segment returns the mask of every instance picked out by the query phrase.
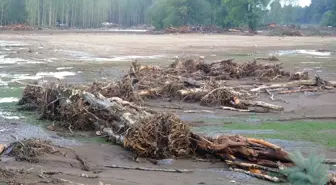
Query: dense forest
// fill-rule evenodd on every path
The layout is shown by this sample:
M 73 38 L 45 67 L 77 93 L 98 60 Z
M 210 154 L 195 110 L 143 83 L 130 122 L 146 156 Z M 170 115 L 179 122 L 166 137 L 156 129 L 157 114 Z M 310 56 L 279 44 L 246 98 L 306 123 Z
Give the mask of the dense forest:
M 267 23 L 290 24 L 319 24 L 336 26 L 336 0 L 312 0 L 311 5 L 307 7 L 293 6 L 292 4 L 295 0 L 285 2 L 280 0 L 0 0 L 0 17 L 1 25 L 20 23 L 42 27 L 54 27 L 61 24 L 69 27 L 88 28 L 101 27 L 103 22 L 109 22 L 128 27 L 145 24 L 150 24 L 159 29 L 171 26 L 192 25 L 216 25 L 222 27 L 238 27 L 246 25 L 253 30 L 259 25 Z

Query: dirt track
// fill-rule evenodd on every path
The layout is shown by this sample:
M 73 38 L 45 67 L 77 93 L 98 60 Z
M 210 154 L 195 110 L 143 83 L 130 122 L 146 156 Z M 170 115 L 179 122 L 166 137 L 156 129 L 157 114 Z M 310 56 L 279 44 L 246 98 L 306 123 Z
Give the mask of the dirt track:
M 122 70 L 128 70 L 128 66 L 134 59 L 152 64 L 163 65 L 169 64 L 174 56 L 205 56 L 205 60 L 215 60 L 223 58 L 238 58 L 238 60 L 252 60 L 254 56 L 265 56 L 272 52 L 280 50 L 305 49 L 319 49 L 321 48 L 336 51 L 336 38 L 330 37 L 283 37 L 208 35 L 142 35 L 95 33 L 51 32 L 40 32 L 36 33 L 24 32 L 4 33 L 0 34 L 0 40 L 4 42 L 10 41 L 26 44 L 25 46 L 2 46 L 12 51 L 5 55 L 10 58 L 18 58 L 34 62 L 12 63 L 4 63 L 0 69 L 1 74 L 11 74 L 11 79 L 16 74 L 27 74 L 34 75 L 39 72 L 60 72 L 59 67 L 68 68 L 67 72 L 75 72 L 75 76 L 65 76 L 64 81 L 72 83 L 84 83 L 103 78 L 116 78 L 122 74 Z M 103 170 L 98 175 L 99 179 L 76 178 L 67 176 L 60 177 L 77 183 L 92 184 L 98 184 L 98 180 L 110 184 L 216 184 L 229 184 L 232 179 L 239 184 L 267 184 L 247 177 L 243 175 L 234 174 L 223 169 L 225 172 L 221 172 L 217 169 L 222 167 L 222 163 L 196 163 L 189 160 L 175 161 L 173 165 L 163 165 L 167 168 L 179 168 L 198 169 L 198 171 L 191 174 L 174 174 L 158 172 L 154 173 L 120 170 L 112 170 L 101 167 L 105 165 L 145 166 L 158 168 L 145 160 L 139 163 L 133 162 L 131 154 L 116 146 L 96 144 L 86 144 L 73 148 L 88 160 L 91 165 Z M 335 114 L 336 102 L 331 100 L 335 100 L 336 96 L 334 92 L 309 95 L 304 94 L 283 96 L 282 99 L 289 103 L 276 102 L 285 107 L 284 113 L 278 114 L 257 115 L 263 121 L 268 119 L 275 120 L 311 117 L 321 117 L 335 120 Z M 60 170 L 72 173 L 83 173 L 82 171 L 72 168 L 68 159 L 46 156 L 46 163 L 30 164 L 15 161 L 1 162 L 1 166 L 13 168 L 33 168 L 32 173 L 21 176 L 14 176 L 18 182 L 35 182 L 41 180 L 37 175 L 40 170 Z M 323 76 L 332 80 L 336 80 L 331 63 L 335 58 L 320 58 L 305 55 L 292 57 L 283 56 L 279 58 L 290 71 L 292 66 L 314 67 L 300 62 L 325 62 L 326 66 L 320 66 L 323 70 Z M 214 117 L 232 117 L 243 116 L 242 120 L 249 116 L 249 114 L 215 110 Z M 196 121 L 204 116 L 209 118 L 209 115 L 193 115 L 174 110 L 186 120 Z M 192 104 L 186 104 L 174 103 L 178 106 L 182 106 L 186 109 L 208 109 Z M 165 103 L 153 101 L 148 103 L 159 107 Z M 269 101 L 269 97 L 265 95 L 259 99 Z M 334 152 L 327 153 L 328 157 L 335 157 Z M 56 80 L 47 76 L 45 80 Z M 231 81 L 232 84 L 243 83 Z M 209 169 L 203 173 L 201 169 Z M 313 76 L 315 71 L 310 71 Z

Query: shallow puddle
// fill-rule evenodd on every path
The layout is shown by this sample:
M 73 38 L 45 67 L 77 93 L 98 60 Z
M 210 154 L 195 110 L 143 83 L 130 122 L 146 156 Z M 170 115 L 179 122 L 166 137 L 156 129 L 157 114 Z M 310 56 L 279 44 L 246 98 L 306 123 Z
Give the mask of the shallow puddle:
M 330 52 L 325 52 L 314 50 L 281 50 L 275 53 L 280 56 L 289 55 L 296 55 L 300 54 L 305 55 L 322 56 L 331 56 L 332 53 Z
M 45 130 L 39 126 L 35 125 L 28 124 L 16 121 L 7 121 L 3 119 L 0 118 L 0 143 L 3 144 L 9 144 L 16 141 L 16 139 L 21 140 L 29 138 L 34 138 L 38 139 L 49 140 L 53 142 L 54 144 L 62 146 L 66 146 L 79 145 L 77 141 L 69 139 L 67 139 L 57 136 L 56 133 L 50 132 Z M 15 138 L 11 137 L 13 136 L 17 137 Z
M 15 97 L 3 97 L 5 98 L 0 98 L 0 103 L 7 103 L 18 102 L 19 100 L 19 98 Z
M 142 56 L 133 55 L 129 56 L 113 56 L 108 58 L 98 57 L 97 57 L 92 54 L 80 51 L 62 50 L 56 50 L 56 52 L 61 52 L 65 54 L 73 57 L 77 59 L 78 60 L 94 61 L 101 62 L 105 62 L 112 61 L 110 62 L 127 61 L 132 61 L 138 59 L 154 59 L 163 58 L 164 56 L 165 55 L 160 55 Z
M 151 56 L 120 56 L 112 58 L 111 61 L 132 61 L 138 59 L 155 59 L 162 58 L 165 56 L 163 55 L 155 55 Z

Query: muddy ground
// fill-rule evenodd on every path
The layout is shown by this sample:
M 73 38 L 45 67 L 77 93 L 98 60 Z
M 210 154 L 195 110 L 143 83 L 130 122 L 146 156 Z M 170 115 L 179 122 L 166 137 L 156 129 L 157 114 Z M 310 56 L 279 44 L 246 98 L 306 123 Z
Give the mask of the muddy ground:
M 35 80 L 59 81 L 66 83 L 88 83 L 96 80 L 115 79 L 123 75 L 124 71 L 128 70 L 130 63 L 135 60 L 144 63 L 165 66 L 169 64 L 177 57 L 197 57 L 204 56 L 206 61 L 219 60 L 225 58 L 234 58 L 238 61 L 251 61 L 255 57 L 263 57 L 275 54 L 289 71 L 307 71 L 312 75 L 319 75 L 326 79 L 336 81 L 336 37 L 278 37 L 256 36 L 210 35 L 193 34 L 183 35 L 145 35 L 104 33 L 92 32 L 88 33 L 64 31 L 42 31 L 40 32 L 1 32 L 0 37 L 0 97 L 1 122 L 0 127 L 1 134 L 0 142 L 6 144 L 16 140 L 9 135 L 16 135 L 18 139 L 33 137 L 52 140 L 56 144 L 72 148 L 87 160 L 95 170 L 88 172 L 83 171 L 75 165 L 76 161 L 71 156 L 67 158 L 53 155 L 43 156 L 41 162 L 34 164 L 23 162 L 18 162 L 12 159 L 2 159 L 1 168 L 24 169 L 23 174 L 17 174 L 9 178 L 0 175 L 0 183 L 6 183 L 11 179 L 23 183 L 42 184 L 53 179 L 54 184 L 67 184 L 71 183 L 55 181 L 56 177 L 68 180 L 73 183 L 92 184 L 99 184 L 99 181 L 109 184 L 259 184 L 268 184 L 240 174 L 232 173 L 221 163 L 194 162 L 193 160 L 174 160 L 172 164 L 154 165 L 145 159 L 135 162 L 131 154 L 117 146 L 89 141 L 92 137 L 92 133 L 77 134 L 87 139 L 69 138 L 64 138 L 66 131 L 62 134 L 56 134 L 40 127 L 52 124 L 41 121 L 35 122 L 36 115 L 28 115 L 15 111 L 15 104 L 22 91 L 22 84 Z M 279 97 L 275 97 L 275 103 L 284 106 L 285 110 L 281 113 L 260 114 L 240 113 L 220 110 L 197 105 L 178 102 L 169 103 L 165 102 L 151 101 L 145 102 L 150 106 L 158 110 L 175 112 L 185 120 L 191 121 L 195 127 L 220 125 L 230 122 L 245 122 L 253 124 L 269 121 L 300 120 L 324 120 L 335 121 L 336 95 L 334 91 L 329 92 L 292 94 Z M 144 172 L 104 168 L 105 165 L 141 166 L 156 168 L 176 168 L 191 169 L 195 172 L 188 174 L 178 174 L 158 172 Z M 334 150 L 306 142 L 299 143 L 280 140 L 271 140 L 289 150 L 303 149 L 308 150 L 313 148 L 326 154 L 328 158 L 336 158 Z M 91 174 L 96 171 L 99 179 L 94 179 L 65 175 L 48 176 L 45 180 L 38 176 L 42 170 L 53 170 L 76 174 Z M 260 84 L 254 81 L 228 81 L 227 84 Z M 213 113 L 199 113 L 195 114 L 185 113 L 186 110 L 209 110 Z M 259 100 L 271 101 L 268 95 L 260 95 Z M 231 132 L 241 134 L 235 130 Z M 320 53 L 319 49 L 326 50 Z

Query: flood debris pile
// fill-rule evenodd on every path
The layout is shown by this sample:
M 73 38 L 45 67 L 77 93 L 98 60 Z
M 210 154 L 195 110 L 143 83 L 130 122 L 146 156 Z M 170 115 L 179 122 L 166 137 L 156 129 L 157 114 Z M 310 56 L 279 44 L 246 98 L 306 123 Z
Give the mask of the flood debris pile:
M 286 163 L 291 163 L 287 157 L 287 153 L 280 148 L 266 142 L 255 139 L 238 136 L 224 136 L 216 138 L 208 138 L 192 133 L 187 123 L 172 114 L 161 114 L 116 97 L 107 98 L 99 93 L 93 94 L 88 92 L 84 89 L 73 89 L 70 94 L 68 89 L 63 85 L 58 86 L 54 85 L 49 86 L 45 85 L 34 85 L 33 88 L 42 88 L 43 94 L 58 92 L 56 96 L 45 95 L 44 102 L 38 101 L 35 103 L 42 103 L 41 107 L 45 107 L 49 110 L 40 109 L 41 113 L 48 112 L 53 112 L 56 117 L 49 116 L 44 118 L 55 120 L 60 120 L 77 129 L 95 130 L 98 135 L 104 135 L 113 142 L 122 146 L 134 152 L 138 156 L 159 159 L 174 157 L 186 157 L 194 155 L 219 157 L 224 160 L 242 161 L 248 161 L 254 164 L 276 167 L 276 162 L 279 161 Z M 38 143 L 25 141 L 24 145 L 16 145 L 13 149 L 13 155 L 33 157 L 41 152 L 51 152 L 52 150 L 47 143 Z M 86 122 L 77 122 L 73 119 L 80 119 L 74 113 L 77 113 L 84 109 L 86 113 L 81 115 L 80 120 Z M 72 110 L 63 111 L 65 107 L 71 107 Z M 57 88 L 57 90 L 53 89 L 48 89 L 48 87 Z M 23 147 L 30 147 L 34 150 L 29 149 Z M 65 116 L 63 112 L 67 112 L 67 116 Z M 36 100 L 34 97 L 29 99 Z M 62 115 L 62 120 L 59 115 Z M 73 117 L 69 116 L 73 114 Z
M 273 28 L 269 33 L 270 36 L 303 36 L 303 35 L 300 31 L 295 29 L 296 28 L 280 27 L 275 27 L 277 28 Z
M 129 88 L 133 92 L 124 97 L 131 97 L 135 94 L 139 94 L 139 90 L 155 87 L 156 80 L 161 83 L 163 78 L 170 79 L 169 75 L 183 74 L 187 72 L 176 71 L 176 68 L 163 69 L 149 66 L 133 65 L 130 71 L 121 81 L 113 83 L 97 83 L 86 86 L 71 86 L 49 83 L 27 85 L 20 103 L 21 107 L 29 104 L 34 105 L 42 116 L 42 118 L 61 121 L 61 126 L 67 127 L 71 131 L 76 129 L 96 131 L 97 135 L 104 136 L 113 142 L 133 152 L 139 157 L 144 157 L 157 159 L 199 156 L 204 157 L 208 156 L 220 158 L 228 164 L 233 170 L 251 175 L 274 182 L 281 182 L 287 179 L 280 174 L 274 174 L 280 163 L 286 166 L 294 165 L 287 153 L 280 147 L 262 140 L 247 137 L 226 135 L 213 138 L 205 137 L 191 131 L 187 123 L 172 114 L 166 113 L 162 114 L 121 98 L 113 95 L 120 95 L 121 90 L 112 89 L 119 86 Z M 239 91 L 229 87 L 219 87 L 211 83 L 201 83 L 193 81 L 181 81 L 181 78 L 174 78 L 186 91 L 186 85 L 190 89 L 215 86 L 215 89 L 205 93 L 200 100 L 210 104 L 210 100 L 222 94 L 226 91 L 232 94 L 226 95 L 240 98 L 226 99 L 225 95 L 217 99 L 226 102 L 230 100 L 232 105 L 251 105 L 269 107 L 280 111 L 282 107 L 272 105 L 261 102 L 255 102 L 241 98 L 249 94 L 249 92 Z M 21 158 L 30 160 L 41 152 L 53 152 L 48 143 L 38 142 L 32 142 L 28 140 L 21 145 L 17 144 L 13 147 L 12 154 Z M 165 71 L 166 78 L 158 76 L 148 83 L 144 71 L 151 71 L 153 75 L 158 75 Z M 327 81 L 315 79 L 315 84 L 330 85 Z M 141 85 L 143 89 L 137 89 Z
M 283 69 L 282 64 L 259 64 L 256 60 L 252 62 L 238 63 L 234 62 L 233 59 L 228 59 L 210 63 L 206 63 L 201 59 L 199 60 L 190 60 L 182 61 L 178 60 L 171 65 L 176 71 L 180 72 L 182 76 L 192 77 L 196 80 L 207 80 L 211 79 L 218 80 L 226 80 L 237 79 L 252 78 L 263 81 L 273 81 L 279 79 L 288 80 L 291 74 Z
M 174 33 L 209 33 L 222 33 L 228 30 L 226 30 L 215 25 L 211 25 L 205 26 L 204 25 L 200 26 L 190 26 L 184 25 L 186 26 L 176 27 L 172 27 L 172 26 L 165 29 L 162 31 L 165 33 L 173 34 Z
M 240 87 L 232 87 L 226 86 L 224 80 L 239 79 L 252 79 L 260 81 L 287 81 L 308 79 L 308 73 L 291 73 L 284 70 L 281 64 L 259 64 L 255 61 L 240 64 L 233 61 L 232 59 L 209 63 L 204 62 L 202 59 L 190 59 L 185 61 L 177 60 L 168 67 L 162 68 L 155 66 L 145 66 L 135 62 L 131 66 L 128 74 L 121 80 L 115 83 L 111 83 L 107 85 L 100 85 L 96 90 L 102 93 L 105 97 L 117 96 L 128 101 L 134 101 L 138 102 L 147 99 L 159 99 L 174 100 L 192 102 L 197 102 L 202 105 L 211 106 L 226 106 L 246 110 L 251 106 L 256 106 L 265 107 L 266 112 L 273 110 L 278 111 L 282 109 L 262 102 L 254 102 L 249 100 L 256 95 L 248 89 Z

